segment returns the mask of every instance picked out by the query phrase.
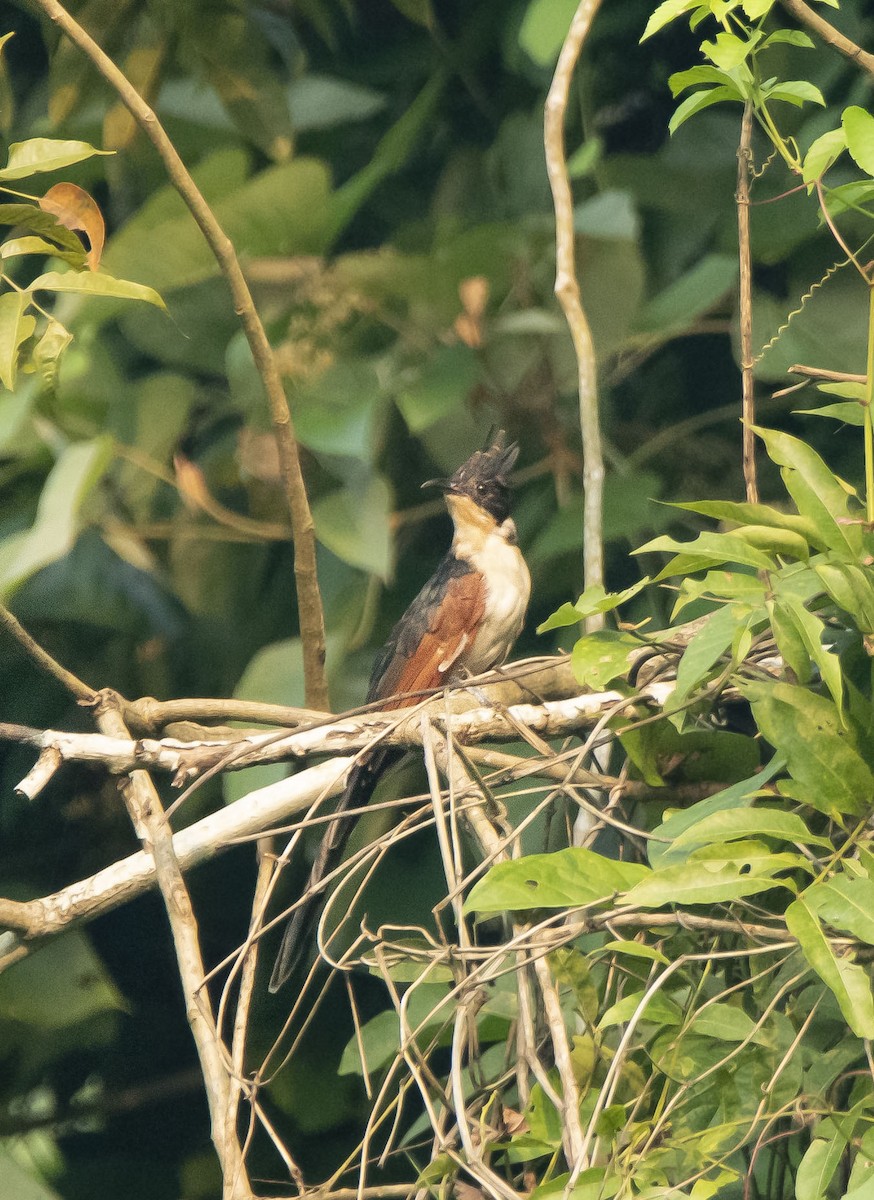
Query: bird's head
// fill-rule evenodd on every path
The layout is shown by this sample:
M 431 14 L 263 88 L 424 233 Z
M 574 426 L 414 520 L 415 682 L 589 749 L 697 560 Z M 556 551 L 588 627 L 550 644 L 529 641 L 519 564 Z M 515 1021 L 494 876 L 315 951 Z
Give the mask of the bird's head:
M 449 478 L 428 481 L 423 487 L 436 486 L 445 492 L 453 518 L 478 518 L 500 526 L 508 519 L 510 510 L 510 492 L 508 477 L 519 454 L 517 443 L 508 443 L 506 433 L 500 429 L 490 440 L 492 444 L 488 448 L 476 451 Z

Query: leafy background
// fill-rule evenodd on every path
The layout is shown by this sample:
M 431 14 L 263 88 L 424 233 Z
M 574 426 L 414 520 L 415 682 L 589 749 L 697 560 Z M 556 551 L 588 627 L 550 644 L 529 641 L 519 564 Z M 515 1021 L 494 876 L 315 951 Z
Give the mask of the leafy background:
M 536 638 L 535 625 L 580 590 L 581 466 L 572 346 L 553 297 L 553 221 L 542 148 L 542 103 L 573 4 L 560 0 L 489 4 L 404 2 L 231 4 L 89 0 L 72 8 L 151 100 L 240 252 L 284 372 L 313 503 L 328 624 L 332 707 L 360 703 L 374 651 L 438 558 L 449 522 L 418 490 L 420 481 L 455 466 L 499 422 L 522 443 L 516 517 L 535 586 L 521 654 L 572 643 L 567 630 Z M 24 372 L 0 398 L 0 592 L 39 641 L 80 676 L 132 696 L 247 696 L 299 704 L 302 692 L 286 520 L 262 391 L 216 266 L 149 148 L 80 55 L 22 6 L 4 4 L 0 126 L 9 143 L 35 136 L 76 137 L 119 152 L 63 172 L 96 195 L 107 220 L 106 271 L 159 289 L 169 312 L 104 299 L 58 296 L 54 312 L 75 335 L 55 380 Z M 653 501 L 741 495 L 734 301 L 736 112 L 709 110 L 668 138 L 669 74 L 695 61 L 697 40 L 677 27 L 639 45 L 651 4 L 628 0 L 599 14 L 574 88 L 568 130 L 582 288 L 598 352 L 608 466 L 605 524 L 609 584 L 625 588 L 652 564 L 627 552 L 658 534 L 696 531 L 703 522 Z M 205 1113 L 162 911 L 149 896 L 58 942 L 0 979 L 0 1197 L 206 1196 L 216 1188 Z M 12 792 L 30 762 L 17 750 L 2 750 L 0 877 L 3 895 L 42 895 L 119 857 L 135 845 L 113 785 L 97 772 L 70 770 L 31 807 Z M 270 1105 L 308 1177 L 326 1173 L 350 1145 L 366 1102 L 357 1078 L 334 1073 L 351 1025 L 340 997 L 324 1005 L 299 1057 L 271 1090 Z M 755 346 L 765 345 L 837 255 L 802 195 L 754 210 Z M 791 362 L 864 371 L 865 287 L 845 270 L 814 292 L 756 368 L 763 385 L 782 383 Z M 207 961 L 219 961 L 244 937 L 254 868 L 242 848 L 192 876 Z M 0 684 L 6 719 L 42 726 L 87 729 L 88 719 L 4 640 Z M 804 146 L 836 123 L 842 106 L 864 101 L 866 86 L 842 58 L 822 52 L 798 68 L 825 92 L 833 109 L 790 111 L 786 122 Z M 419 841 L 394 861 L 392 889 L 412 911 L 428 909 L 438 870 Z M 839 474 L 859 478 L 858 438 L 804 425 Z M 261 990 L 252 1035 L 256 1051 L 275 1036 L 284 1003 Z M 197 792 L 185 820 L 253 785 L 244 772 Z M 651 592 L 630 602 L 629 616 L 665 621 L 673 597 Z M 862 1 L 845 4 L 834 20 L 862 45 L 870 28 Z M 791 398 L 763 403 L 767 423 L 797 430 Z M 772 52 L 782 76 L 802 52 L 788 45 Z M 44 268 L 24 261 L 7 266 L 20 284 Z M 786 182 L 766 177 L 756 198 L 778 194 Z M 376 987 L 362 996 L 364 1015 L 381 1007 Z M 778 488 L 765 469 L 764 498 Z M 205 484 L 211 512 L 196 501 Z

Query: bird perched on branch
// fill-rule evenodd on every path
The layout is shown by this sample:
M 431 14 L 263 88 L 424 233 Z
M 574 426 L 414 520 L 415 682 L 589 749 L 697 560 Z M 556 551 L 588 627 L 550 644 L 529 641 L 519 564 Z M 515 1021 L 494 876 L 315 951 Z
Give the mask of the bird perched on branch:
M 454 525 L 453 544 L 435 572 L 395 626 L 373 669 L 367 702 L 385 701 L 385 709 L 409 706 L 419 697 L 408 695 L 437 688 L 466 674 L 477 675 L 504 662 L 522 628 L 530 593 L 530 575 L 517 543 L 516 528 L 510 514 L 509 474 L 518 456 L 518 445 L 508 443 L 503 430 L 498 432 L 489 448 L 474 453 L 449 479 L 431 480 L 422 487 L 436 486 L 443 490 Z M 321 883 L 342 855 L 353 822 L 341 814 L 366 803 L 381 773 L 404 752 L 393 747 L 369 752 L 351 772 L 332 821 L 321 844 L 310 875 L 305 901 L 296 909 L 286 928 L 268 988 L 275 993 L 294 971 L 305 951 L 323 902 Z

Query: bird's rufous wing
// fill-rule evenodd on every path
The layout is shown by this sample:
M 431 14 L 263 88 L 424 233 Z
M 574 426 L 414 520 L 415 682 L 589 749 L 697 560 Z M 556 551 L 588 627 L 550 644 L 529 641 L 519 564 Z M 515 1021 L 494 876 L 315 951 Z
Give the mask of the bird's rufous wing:
M 461 573 L 438 573 L 409 609 L 398 626 L 399 635 L 390 646 L 391 652 L 372 688 L 372 700 L 441 687 L 472 643 L 483 617 L 485 606 L 485 581 L 478 572 L 468 569 Z M 414 702 L 410 699 L 397 701 L 384 707 L 401 707 Z

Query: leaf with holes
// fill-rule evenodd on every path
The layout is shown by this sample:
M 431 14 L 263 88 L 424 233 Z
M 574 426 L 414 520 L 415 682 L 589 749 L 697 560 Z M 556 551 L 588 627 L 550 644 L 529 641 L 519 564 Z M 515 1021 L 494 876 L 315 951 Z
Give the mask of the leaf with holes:
M 781 856 L 769 855 L 764 857 L 751 849 L 751 844 L 740 844 L 734 858 L 726 858 L 722 851 L 715 861 L 686 862 L 655 871 L 626 893 L 622 900 L 623 904 L 644 908 L 658 908 L 668 905 L 693 905 L 725 902 L 779 887 L 794 889 L 790 880 L 772 878 L 772 872 L 786 869 L 787 864 L 781 860 Z
M 595 691 L 602 691 L 614 680 L 626 676 L 630 665 L 629 656 L 641 648 L 640 640 L 625 632 L 603 629 L 588 634 L 578 640 L 572 649 L 571 664 L 575 677 L 579 683 Z
M 650 874 L 649 869 L 640 865 L 616 861 L 580 847 L 573 847 L 550 854 L 538 854 L 511 861 L 496 864 L 473 888 L 465 904 L 465 910 L 479 912 L 522 911 L 534 908 L 564 908 L 598 903 L 624 891 Z

